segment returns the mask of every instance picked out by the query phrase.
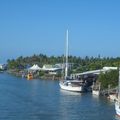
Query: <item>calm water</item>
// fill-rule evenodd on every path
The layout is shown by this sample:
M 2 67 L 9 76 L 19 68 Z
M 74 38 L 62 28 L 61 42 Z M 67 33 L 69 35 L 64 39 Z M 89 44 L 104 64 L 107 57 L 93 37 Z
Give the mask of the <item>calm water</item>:
M 69 92 L 61 91 L 58 84 L 58 81 L 42 80 L 35 80 L 29 81 L 25 79 L 14 77 L 10 75 L 3 73 L 4 74 L 0 74 L 0 119 L 3 120 L 115 120 L 119 118 L 115 118 L 114 103 L 112 103 L 108 101 L 104 98 L 103 97 L 99 98 L 93 96 L 89 93 L 82 94 L 78 93 L 73 93 Z

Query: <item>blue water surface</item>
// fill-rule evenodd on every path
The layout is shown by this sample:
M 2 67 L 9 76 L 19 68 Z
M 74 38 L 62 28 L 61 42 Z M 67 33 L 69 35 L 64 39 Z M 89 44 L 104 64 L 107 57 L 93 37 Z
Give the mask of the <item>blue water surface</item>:
M 28 80 L 10 75 L 6 73 L 0 73 L 0 120 L 118 120 L 119 118 L 115 116 L 114 104 L 103 97 L 98 97 L 94 96 L 90 93 L 85 93 L 83 94 L 71 92 L 60 90 L 58 81 L 46 80 L 37 80 L 39 79 L 32 80 Z

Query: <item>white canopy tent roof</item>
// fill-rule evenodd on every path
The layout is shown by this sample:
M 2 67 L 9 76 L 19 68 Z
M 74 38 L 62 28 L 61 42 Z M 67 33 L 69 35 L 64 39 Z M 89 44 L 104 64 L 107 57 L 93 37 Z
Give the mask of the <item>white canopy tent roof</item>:
M 41 70 L 46 71 L 54 71 L 61 70 L 61 68 L 41 68 Z
M 30 70 L 41 70 L 41 68 L 36 64 L 33 65 L 33 66 L 28 69 Z
M 41 70 L 46 71 L 55 71 L 62 70 L 62 68 L 56 67 L 55 67 L 52 65 L 44 65 L 41 69 Z

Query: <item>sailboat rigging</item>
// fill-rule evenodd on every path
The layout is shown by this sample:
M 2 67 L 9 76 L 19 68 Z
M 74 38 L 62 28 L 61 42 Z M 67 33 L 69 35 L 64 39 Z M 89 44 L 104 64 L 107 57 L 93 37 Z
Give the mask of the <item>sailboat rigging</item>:
M 69 44 L 68 37 L 68 29 L 66 32 L 66 48 L 65 57 L 66 61 L 65 66 L 65 75 L 64 80 L 60 81 L 60 83 L 59 84 L 61 89 L 70 91 L 79 92 L 83 92 L 84 90 L 85 85 L 84 82 L 76 79 L 72 80 L 74 79 L 71 80 L 69 76 L 68 78 L 68 66 L 69 68 L 68 63 L 68 42 Z

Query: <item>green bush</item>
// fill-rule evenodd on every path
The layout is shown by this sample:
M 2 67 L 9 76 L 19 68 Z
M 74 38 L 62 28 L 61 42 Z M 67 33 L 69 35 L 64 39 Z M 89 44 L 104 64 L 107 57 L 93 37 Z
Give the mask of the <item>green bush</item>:
M 99 79 L 98 77 L 100 84 L 101 82 L 101 89 L 105 89 L 109 87 L 107 86 L 110 85 L 112 87 L 116 87 L 118 84 L 118 79 L 119 75 L 118 70 L 112 70 L 110 71 L 105 73 L 101 73 L 99 76 Z

